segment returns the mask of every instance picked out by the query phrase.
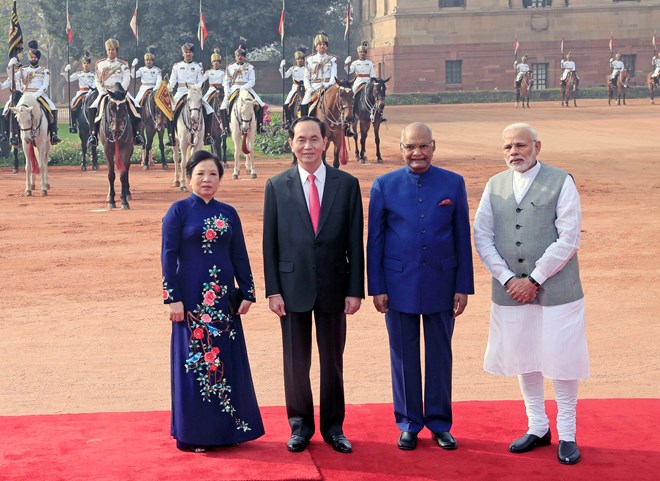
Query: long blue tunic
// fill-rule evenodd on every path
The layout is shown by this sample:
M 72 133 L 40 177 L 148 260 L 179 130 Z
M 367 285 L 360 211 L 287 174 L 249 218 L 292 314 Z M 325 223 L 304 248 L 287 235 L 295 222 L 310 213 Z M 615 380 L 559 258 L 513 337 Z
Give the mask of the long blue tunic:
M 231 445 L 255 439 L 263 435 L 264 430 L 254 390 L 240 317 L 230 315 L 228 293 L 235 285 L 235 279 L 245 299 L 255 301 L 255 289 L 240 220 L 235 208 L 212 199 L 208 204 L 194 193 L 186 199 L 174 203 L 164 217 L 162 227 L 162 246 L 163 298 L 165 303 L 182 301 L 185 309 L 185 321 L 172 323 L 171 353 L 172 421 L 171 433 L 179 443 L 197 446 L 212 446 Z

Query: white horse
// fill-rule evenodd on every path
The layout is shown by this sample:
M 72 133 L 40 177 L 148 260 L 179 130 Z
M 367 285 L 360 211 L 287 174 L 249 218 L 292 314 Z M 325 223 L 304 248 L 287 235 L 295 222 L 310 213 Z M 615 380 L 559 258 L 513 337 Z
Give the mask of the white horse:
M 240 159 L 241 151 L 245 156 L 245 162 L 246 172 L 250 174 L 252 179 L 257 178 L 253 157 L 254 141 L 256 130 L 256 122 L 254 109 L 258 106 L 258 103 L 248 91 L 241 90 L 239 96 L 235 101 L 232 109 L 230 127 L 231 132 L 234 145 L 234 157 L 235 163 L 232 178 L 238 179 L 240 171 Z
M 203 98 L 201 85 L 189 85 L 188 90 L 187 97 L 177 121 L 176 130 L 176 145 L 173 149 L 174 164 L 175 168 L 174 177 L 174 187 L 179 187 L 182 192 L 186 192 L 185 181 L 185 174 L 187 162 L 194 152 L 201 150 L 203 143 L 203 139 L 205 130 L 202 99 Z M 179 163 L 179 155 L 181 160 Z
M 21 132 L 23 150 L 26 158 L 26 187 L 25 192 L 26 196 L 32 195 L 32 191 L 35 187 L 36 175 L 41 172 L 41 195 L 46 196 L 50 187 L 48 180 L 48 164 L 49 152 L 51 147 L 48 130 L 48 121 L 45 114 L 36 98 L 29 94 L 24 94 L 16 106 L 11 108 L 15 116 Z

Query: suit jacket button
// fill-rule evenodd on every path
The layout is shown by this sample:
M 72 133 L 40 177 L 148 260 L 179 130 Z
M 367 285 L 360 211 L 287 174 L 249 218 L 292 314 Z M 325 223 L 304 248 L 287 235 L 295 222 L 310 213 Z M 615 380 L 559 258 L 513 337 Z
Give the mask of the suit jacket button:
M 516 229 L 520 229 L 522 226 L 518 224 L 516 224 L 515 227 Z
M 518 213 L 522 212 L 522 208 L 516 208 L 516 212 Z
M 425 216 L 425 214 L 424 213 L 420 213 L 419 216 L 420 218 L 424 218 Z
M 518 262 L 521 263 L 525 261 L 525 259 L 520 258 L 519 257 Z
M 517 246 L 523 245 L 522 244 L 522 242 L 518 241 L 514 244 Z

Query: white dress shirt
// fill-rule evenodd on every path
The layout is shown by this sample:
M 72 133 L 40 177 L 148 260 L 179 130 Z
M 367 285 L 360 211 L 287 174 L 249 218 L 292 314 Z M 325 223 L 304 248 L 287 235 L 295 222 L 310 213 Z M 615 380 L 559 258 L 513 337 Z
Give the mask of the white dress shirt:
M 319 195 L 320 205 L 322 205 L 323 199 L 324 186 L 327 172 L 325 163 L 322 162 L 317 170 L 312 174 L 316 176 L 315 182 Z M 310 195 L 310 183 L 308 177 L 310 173 L 303 169 L 298 163 L 298 169 L 300 176 L 301 185 L 302 185 L 308 210 L 310 209 L 309 199 Z

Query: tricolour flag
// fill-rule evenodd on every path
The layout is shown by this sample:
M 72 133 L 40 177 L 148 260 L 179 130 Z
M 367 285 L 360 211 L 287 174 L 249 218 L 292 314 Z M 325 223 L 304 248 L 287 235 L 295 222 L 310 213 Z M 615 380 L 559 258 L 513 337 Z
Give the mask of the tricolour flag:
M 560 44 L 560 50 L 563 56 L 564 52 L 564 39 L 563 36 Z
M 197 36 L 200 43 L 200 47 L 203 51 L 205 41 L 208 36 L 208 30 L 205 21 L 204 16 L 201 10 L 201 1 L 200 4 L 200 18 L 198 26 L 198 31 Z
M 514 45 L 514 55 L 518 55 L 517 54 L 520 44 L 517 38 L 517 35 L 515 36 L 513 47 Z
M 350 27 L 351 13 L 351 9 L 350 0 L 347 4 L 346 13 L 345 26 L 345 30 L 344 39 L 346 40 L 348 36 Z
M 21 27 L 18 18 L 16 10 L 16 0 L 13 3 L 13 8 L 10 17 L 10 25 L 8 41 L 9 46 L 8 50 L 9 58 L 15 57 L 17 55 L 23 50 L 23 37 Z
M 68 6 L 68 2 L 67 0 L 66 9 L 66 25 L 67 41 L 70 45 L 73 39 L 73 33 L 70 21 Z
M 136 4 L 135 8 L 134 13 L 129 24 L 134 36 L 136 39 L 136 43 L 139 43 L 138 24 L 138 1 L 136 0 Z
M 652 37 L 652 44 L 654 48 L 654 50 L 657 50 L 656 41 L 656 33 L 655 31 Z
M 278 32 L 280 36 L 281 40 L 281 44 L 283 44 L 285 31 L 285 5 L 284 0 L 283 0 L 283 4 L 279 23 L 278 28 Z
M 614 39 L 612 35 L 611 36 L 609 42 L 609 49 L 612 54 L 614 47 Z

